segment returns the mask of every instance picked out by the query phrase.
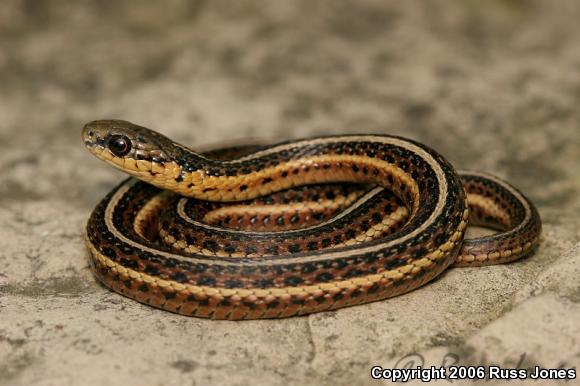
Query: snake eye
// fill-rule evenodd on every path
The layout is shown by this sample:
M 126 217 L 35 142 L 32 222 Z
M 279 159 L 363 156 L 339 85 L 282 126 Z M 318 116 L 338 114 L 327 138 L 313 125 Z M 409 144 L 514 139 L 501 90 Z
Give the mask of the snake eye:
M 108 148 L 115 156 L 122 157 L 129 153 L 131 149 L 131 142 L 129 138 L 125 136 L 121 135 L 112 135 L 108 142 Z

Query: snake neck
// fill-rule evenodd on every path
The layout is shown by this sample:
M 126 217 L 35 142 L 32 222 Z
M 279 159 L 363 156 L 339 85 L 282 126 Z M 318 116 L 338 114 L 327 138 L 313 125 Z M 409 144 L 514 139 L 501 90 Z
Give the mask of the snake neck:
M 311 157 L 307 160 L 298 159 L 271 166 L 255 171 L 251 170 L 248 162 L 241 161 L 232 163 L 227 163 L 210 160 L 194 160 L 201 163 L 186 162 L 181 165 L 177 164 L 164 169 L 164 178 L 157 178 L 155 182 L 160 182 L 160 187 L 174 191 L 182 195 L 209 201 L 242 201 L 256 198 L 297 186 L 334 182 L 369 182 L 388 185 L 403 202 L 408 209 L 414 213 L 420 200 L 418 186 L 411 176 L 395 166 L 382 161 L 371 161 L 367 158 L 354 156 L 322 155 L 317 157 Z M 366 170 L 366 176 L 361 170 Z

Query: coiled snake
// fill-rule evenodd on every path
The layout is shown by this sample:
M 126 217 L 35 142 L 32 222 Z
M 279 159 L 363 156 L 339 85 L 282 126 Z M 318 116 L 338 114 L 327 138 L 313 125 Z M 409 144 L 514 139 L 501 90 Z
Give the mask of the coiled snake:
M 292 141 L 265 148 L 233 148 L 202 155 L 150 129 L 119 120 L 99 120 L 84 125 L 82 138 L 90 153 L 135 177 L 124 181 L 101 201 L 91 215 L 85 232 L 91 266 L 97 278 L 109 288 L 145 304 L 186 315 L 219 319 L 249 319 L 289 317 L 376 301 L 408 292 L 430 281 L 450 266 L 476 266 L 509 262 L 530 254 L 539 243 L 541 224 L 537 209 L 524 195 L 503 180 L 481 173 L 457 172 L 442 156 L 424 145 L 401 137 L 382 135 L 344 135 Z M 498 229 L 492 236 L 463 240 L 468 223 Z

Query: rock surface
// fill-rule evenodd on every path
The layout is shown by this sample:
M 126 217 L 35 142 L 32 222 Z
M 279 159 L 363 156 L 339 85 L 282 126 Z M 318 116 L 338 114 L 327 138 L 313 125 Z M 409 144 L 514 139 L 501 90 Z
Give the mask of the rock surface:
M 166 2 L 38 1 L 4 0 L 0 6 L 0 267 L 0 385 L 271 385 L 376 384 L 369 376 L 373 364 L 387 367 L 411 361 L 428 366 L 454 362 L 476 365 L 571 367 L 580 365 L 580 244 L 580 129 L 580 4 L 566 1 L 331 1 L 243 2 L 170 0 Z M 125 176 L 88 155 L 79 139 L 82 123 L 107 116 L 121 118 L 155 128 L 182 142 L 199 146 L 251 138 L 294 138 L 321 134 L 374 132 L 397 134 L 417 139 L 440 151 L 460 168 L 485 170 L 509 179 L 537 203 L 544 222 L 544 239 L 536 256 L 508 265 L 471 269 L 451 269 L 439 279 L 407 295 L 359 307 L 291 319 L 232 323 L 189 318 L 153 309 L 108 291 L 96 282 L 89 269 L 81 234 L 92 207 Z

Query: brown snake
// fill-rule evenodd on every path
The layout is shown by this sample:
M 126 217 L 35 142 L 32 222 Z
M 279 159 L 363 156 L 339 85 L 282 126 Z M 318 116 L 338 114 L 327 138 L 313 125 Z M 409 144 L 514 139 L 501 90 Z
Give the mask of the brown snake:
M 229 149 L 201 155 L 151 130 L 119 119 L 88 122 L 81 133 L 86 147 L 97 157 L 137 178 L 130 178 L 109 193 L 94 210 L 88 222 L 86 236 L 91 266 L 98 279 L 111 289 L 140 302 L 180 314 L 218 319 L 249 319 L 289 317 L 365 303 L 398 295 L 420 287 L 450 266 L 474 266 L 504 263 L 529 255 L 539 243 L 542 222 L 534 205 L 510 184 L 487 174 L 455 171 L 445 159 L 426 146 L 404 138 L 384 135 L 344 135 L 292 141 L 261 149 Z M 490 236 L 463 240 L 467 224 L 493 228 L 499 232 Z

